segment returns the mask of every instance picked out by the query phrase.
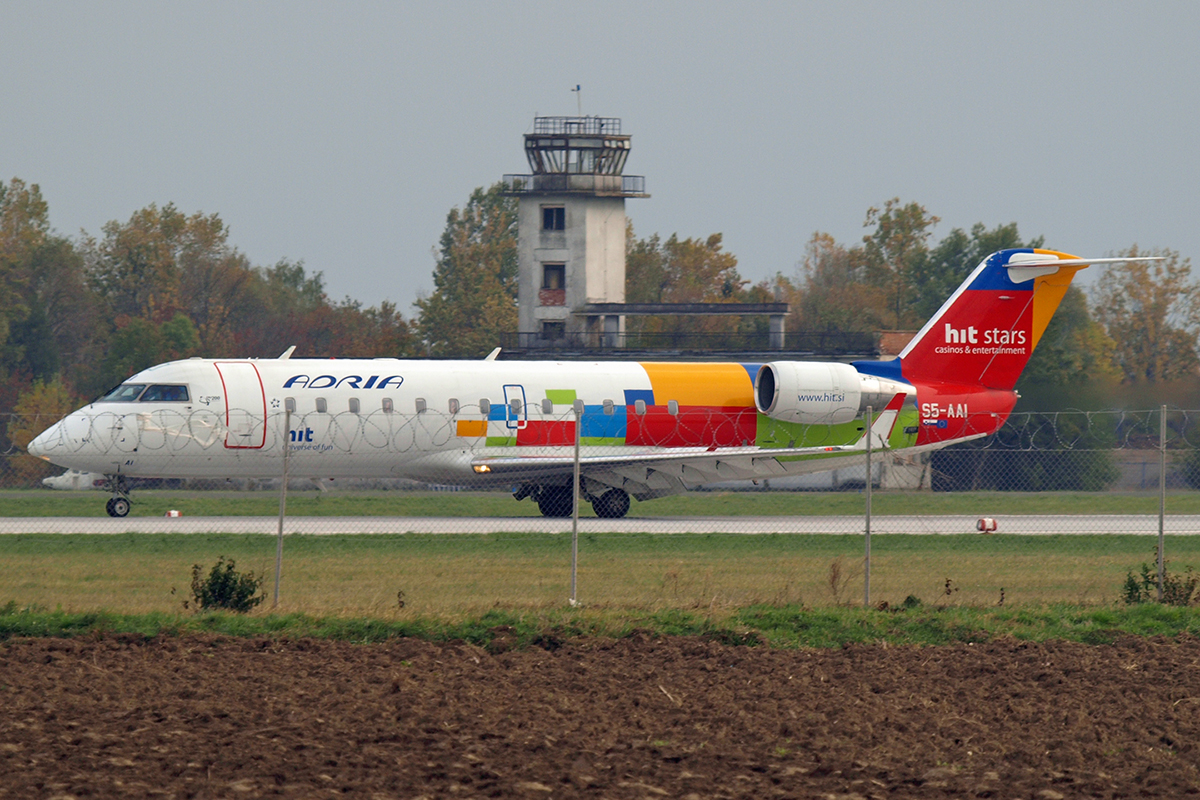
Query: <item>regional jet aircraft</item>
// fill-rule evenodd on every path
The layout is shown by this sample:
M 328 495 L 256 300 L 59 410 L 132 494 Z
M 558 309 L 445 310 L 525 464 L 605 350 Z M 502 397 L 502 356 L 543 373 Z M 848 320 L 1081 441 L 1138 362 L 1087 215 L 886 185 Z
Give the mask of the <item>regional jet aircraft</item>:
M 403 360 L 389 359 L 292 359 L 290 350 L 278 359 L 189 359 L 150 367 L 40 434 L 27 451 L 61 466 L 110 476 L 109 515 L 125 516 L 131 508 L 126 484 L 130 477 L 279 477 L 286 457 L 290 474 L 297 477 L 393 477 L 448 484 L 512 487 L 515 499 L 532 498 L 547 517 L 571 514 L 576 436 L 580 447 L 580 494 L 601 517 L 620 518 L 630 509 L 630 496 L 644 501 L 720 481 L 813 473 L 860 461 L 867 447 L 922 452 L 995 433 L 1017 403 L 1014 386 L 1076 272 L 1090 264 L 1133 259 L 1084 259 L 1048 249 L 1010 249 L 987 256 L 896 358 L 890 361 L 731 363 L 540 362 Z

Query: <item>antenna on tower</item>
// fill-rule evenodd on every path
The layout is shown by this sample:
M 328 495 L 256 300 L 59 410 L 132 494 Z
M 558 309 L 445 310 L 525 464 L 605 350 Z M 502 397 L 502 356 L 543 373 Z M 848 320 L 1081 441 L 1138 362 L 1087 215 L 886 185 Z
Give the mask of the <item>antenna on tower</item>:
M 577 85 L 570 91 L 577 94 L 577 102 L 578 116 L 582 118 L 581 85 Z

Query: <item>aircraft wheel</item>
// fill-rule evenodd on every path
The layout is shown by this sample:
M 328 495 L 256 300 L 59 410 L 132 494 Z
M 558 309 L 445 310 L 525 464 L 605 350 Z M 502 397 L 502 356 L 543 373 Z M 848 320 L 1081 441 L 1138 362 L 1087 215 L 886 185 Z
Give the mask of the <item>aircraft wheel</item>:
M 120 497 L 109 498 L 106 504 L 106 510 L 109 516 L 118 518 L 127 516 L 131 507 L 130 501 L 126 498 Z
M 537 500 L 539 509 L 544 516 L 557 518 L 568 517 L 572 514 L 573 495 L 570 487 L 556 486 L 542 487 Z
M 630 497 L 626 491 L 619 489 L 609 489 L 593 501 L 593 509 L 598 517 L 609 519 L 619 519 L 625 517 L 630 507 Z

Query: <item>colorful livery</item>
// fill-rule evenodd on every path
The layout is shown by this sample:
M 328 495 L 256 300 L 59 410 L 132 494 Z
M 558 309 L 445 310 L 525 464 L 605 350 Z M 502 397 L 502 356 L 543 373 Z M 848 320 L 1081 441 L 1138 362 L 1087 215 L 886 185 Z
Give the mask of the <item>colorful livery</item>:
M 546 515 L 570 514 L 576 436 L 580 445 L 580 494 L 604 517 L 625 516 L 631 496 L 643 501 L 719 481 L 803 474 L 837 467 L 869 447 L 920 452 L 996 432 L 1016 403 L 1015 384 L 1077 270 L 1095 262 L 1044 249 L 998 251 L 984 260 L 900 354 L 891 361 L 726 363 L 446 361 L 378 359 L 290 359 L 192 359 L 150 367 L 39 435 L 28 451 L 65 467 L 111 476 L 110 514 L 124 515 L 130 507 L 123 483 L 127 477 L 278 477 L 286 448 L 291 475 L 315 477 L 398 477 L 433 482 L 513 487 L 516 499 L 533 498 Z

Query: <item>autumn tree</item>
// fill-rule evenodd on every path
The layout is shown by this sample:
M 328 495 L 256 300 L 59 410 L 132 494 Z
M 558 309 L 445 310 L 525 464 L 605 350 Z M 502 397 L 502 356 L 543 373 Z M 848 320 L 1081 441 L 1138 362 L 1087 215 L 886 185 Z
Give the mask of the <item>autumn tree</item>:
M 170 203 L 161 209 L 152 204 L 133 214 L 125 224 L 113 220 L 102 226 L 103 238 L 86 237 L 83 243 L 89 276 L 95 290 L 104 300 L 112 317 L 125 317 L 159 321 L 169 317 L 180 308 L 178 255 L 188 237 L 189 219 Z M 219 220 L 207 219 L 198 214 L 193 221 L 200 226 L 219 224 Z
M 183 312 L 193 321 L 203 350 L 209 353 L 227 352 L 235 340 L 234 318 L 246 316 L 244 307 L 254 275 L 247 258 L 228 242 L 229 230 L 217 214 L 196 213 L 188 217 L 169 203 L 161 209 L 153 204 L 134 213 L 126 223 L 111 221 L 103 227 L 103 239 L 87 238 L 84 243 L 89 278 L 114 319 L 138 318 L 160 324 Z
M 4 432 L 11 445 L 23 452 L 11 460 L 8 470 L 0 478 L 9 483 L 22 484 L 34 483 L 52 472 L 47 462 L 24 453 L 29 443 L 40 433 L 63 418 L 79 405 L 79 401 L 59 379 L 48 382 L 36 381 L 27 389 L 21 392 L 13 413 L 9 418 Z
M 631 226 L 626 227 L 626 301 L 633 303 L 704 303 L 769 302 L 773 299 L 768 285 L 747 288 L 748 282 L 738 273 L 736 256 L 723 249 L 722 234 L 716 232 L 705 238 L 681 238 L 675 233 L 664 242 L 657 233 L 645 239 L 636 239 Z M 627 322 L 629 332 L 665 335 L 766 334 L 765 320 L 732 316 L 631 317 Z
M 497 183 L 487 189 L 476 188 L 463 208 L 454 207 L 448 214 L 433 275 L 435 287 L 431 296 L 417 300 L 418 315 L 417 328 L 431 354 L 443 357 L 474 357 L 483 355 L 498 345 L 501 333 L 516 331 L 518 326 L 517 295 L 517 204 L 515 199 L 504 194 L 505 184 Z
M 868 282 L 862 248 L 848 248 L 840 244 L 830 234 L 818 232 L 813 234 L 806 246 L 804 256 L 799 265 L 798 296 L 792 303 L 798 308 L 798 319 L 789 327 L 794 330 L 852 332 L 875 331 L 884 326 L 884 310 L 887 304 L 886 292 Z
M 632 227 L 627 227 L 626 298 L 628 302 L 642 303 L 737 302 L 747 282 L 738 273 L 736 256 L 723 250 L 721 233 L 715 233 L 704 239 L 694 238 L 680 239 L 676 233 L 663 243 L 657 234 L 640 241 L 633 237 Z
M 1200 287 L 1192 280 L 1190 259 L 1180 259 L 1178 252 L 1167 249 L 1141 250 L 1135 245 L 1117 255 L 1122 257 L 1159 256 L 1163 260 L 1148 262 L 1126 262 L 1107 265 L 1093 293 L 1096 317 L 1115 343 L 1115 362 L 1128 383 L 1159 383 L 1195 376 L 1200 362 L 1196 339 L 1200 332 Z

